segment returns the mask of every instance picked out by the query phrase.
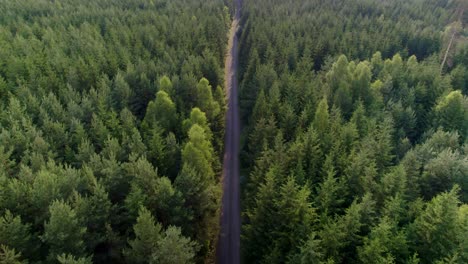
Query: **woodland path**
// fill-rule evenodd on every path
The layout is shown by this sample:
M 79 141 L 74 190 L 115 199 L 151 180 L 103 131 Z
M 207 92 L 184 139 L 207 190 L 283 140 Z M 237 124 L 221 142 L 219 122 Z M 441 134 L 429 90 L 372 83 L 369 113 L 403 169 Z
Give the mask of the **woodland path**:
M 240 213 L 240 193 L 239 170 L 239 149 L 240 125 L 238 99 L 238 82 L 237 78 L 238 62 L 238 34 L 241 4 L 241 0 L 235 0 L 236 10 L 229 34 L 227 54 L 225 64 L 225 82 L 228 104 L 228 109 L 226 115 L 225 151 L 223 161 L 223 173 L 222 177 L 223 191 L 221 214 L 221 229 L 217 247 L 217 263 L 222 264 L 240 264 L 240 228 L 241 224 Z

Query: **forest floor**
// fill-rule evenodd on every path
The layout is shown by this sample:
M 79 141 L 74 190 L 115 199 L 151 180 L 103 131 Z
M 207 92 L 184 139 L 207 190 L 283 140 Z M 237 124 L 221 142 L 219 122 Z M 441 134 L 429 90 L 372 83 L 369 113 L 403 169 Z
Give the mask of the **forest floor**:
M 238 99 L 238 82 L 237 78 L 238 62 L 238 33 L 240 16 L 241 0 L 235 0 L 236 7 L 236 11 L 229 34 L 229 39 L 226 59 L 225 64 L 225 82 L 228 104 L 228 108 L 226 116 L 225 152 L 224 153 L 222 182 L 223 186 L 223 193 L 221 213 L 221 231 L 218 242 L 217 251 L 217 263 L 224 264 L 236 264 L 240 263 L 240 197 L 239 166 L 239 148 L 240 126 Z

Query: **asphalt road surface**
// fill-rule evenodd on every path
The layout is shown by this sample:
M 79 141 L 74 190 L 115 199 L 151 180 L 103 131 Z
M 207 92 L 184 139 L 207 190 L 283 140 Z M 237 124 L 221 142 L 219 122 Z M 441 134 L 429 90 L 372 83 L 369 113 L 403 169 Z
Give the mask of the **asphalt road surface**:
M 228 107 L 226 115 L 226 126 L 222 182 L 223 186 L 223 192 L 221 214 L 221 229 L 217 247 L 217 263 L 222 264 L 240 264 L 240 203 L 239 162 L 239 144 L 240 126 L 238 100 L 238 83 L 237 79 L 238 61 L 238 37 L 237 35 L 240 16 L 241 0 L 235 0 L 236 11 L 229 34 L 229 39 L 226 59 L 225 64 L 225 84 L 228 103 Z

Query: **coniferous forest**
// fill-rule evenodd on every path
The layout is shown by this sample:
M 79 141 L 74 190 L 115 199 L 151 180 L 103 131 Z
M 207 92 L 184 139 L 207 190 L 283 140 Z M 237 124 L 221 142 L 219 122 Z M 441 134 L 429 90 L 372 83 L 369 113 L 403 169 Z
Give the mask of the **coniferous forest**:
M 225 109 L 222 68 L 230 19 L 229 9 L 223 1 L 211 0 L 204 1 L 88 0 L 30 0 L 8 1 L 0 1 L 0 204 L 0 263 L 186 263 L 213 259 L 218 227 L 220 192 L 219 177 Z
M 430 264 L 468 263 L 468 1 L 458 0 L 243 0 L 238 31 L 239 45 L 239 111 L 241 122 L 240 151 L 241 263 L 321 263 Z M 222 184 L 226 113 L 228 108 L 225 65 L 230 29 L 238 0 L 0 0 L 0 264 L 52 263 L 71 264 L 110 263 L 159 264 L 216 263 L 223 193 Z
M 242 143 L 243 194 L 242 201 L 243 215 L 242 246 L 245 263 L 468 263 L 468 105 L 467 36 L 468 10 L 464 1 L 423 0 L 408 1 L 404 0 L 386 1 L 361 0 L 339 1 L 308 0 L 298 1 L 258 0 L 245 2 L 241 53 L 240 108 L 245 125 Z M 443 69 L 441 63 L 453 34 L 454 38 Z

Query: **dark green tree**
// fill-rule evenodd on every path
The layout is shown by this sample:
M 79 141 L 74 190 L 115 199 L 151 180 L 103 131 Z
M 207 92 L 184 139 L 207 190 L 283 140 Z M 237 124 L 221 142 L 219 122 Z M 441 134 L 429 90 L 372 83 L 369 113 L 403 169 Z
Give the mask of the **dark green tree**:
M 35 254 L 37 249 L 36 242 L 33 238 L 31 231 L 31 225 L 26 223 L 22 223 L 21 217 L 15 216 L 8 210 L 6 210 L 4 217 L 0 217 L 0 244 L 5 246 L 18 252 L 26 252 L 28 255 L 24 257 L 30 258 L 37 257 Z

